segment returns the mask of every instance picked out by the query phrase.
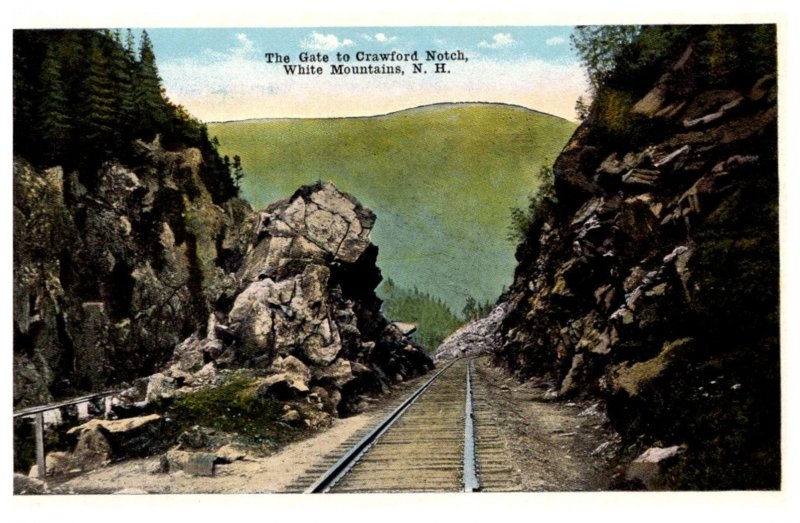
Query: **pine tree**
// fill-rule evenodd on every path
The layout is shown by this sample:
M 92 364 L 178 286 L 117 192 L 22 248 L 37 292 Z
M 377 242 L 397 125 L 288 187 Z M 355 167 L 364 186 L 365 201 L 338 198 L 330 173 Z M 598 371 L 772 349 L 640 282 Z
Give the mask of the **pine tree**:
M 31 124 L 36 121 L 37 114 L 34 106 L 35 90 L 28 72 L 31 67 L 31 61 L 25 52 L 30 46 L 28 34 L 22 32 L 14 31 L 13 66 L 13 144 L 15 154 L 31 154 L 36 148 L 32 142 Z
M 126 31 L 124 50 L 131 64 L 134 64 L 136 56 L 135 47 L 135 39 L 132 31 L 129 27 Z
M 114 141 L 115 149 L 120 149 L 133 138 L 134 100 L 132 81 L 134 62 L 122 44 L 119 30 L 114 32 L 113 43 L 110 47 L 109 66 L 110 77 L 114 94 L 117 120 L 114 127 Z
M 115 128 L 118 111 L 115 97 L 114 84 L 109 67 L 109 61 L 100 43 L 96 43 L 91 50 L 88 72 L 84 82 L 84 90 L 86 103 L 83 118 L 83 124 L 85 128 L 87 149 L 94 149 L 109 154 L 113 151 Z
M 234 155 L 233 158 L 232 171 L 233 169 L 233 180 L 236 187 L 240 187 L 241 181 L 244 177 L 245 173 L 243 167 L 241 163 L 241 159 L 239 155 Z
M 61 76 L 61 66 L 59 61 L 56 57 L 53 48 L 49 46 L 42 64 L 41 81 L 41 102 L 39 106 L 38 133 L 44 152 L 45 160 L 52 162 L 57 161 L 65 149 L 71 128 L 67 101 Z
M 146 30 L 142 32 L 139 54 L 139 60 L 134 81 L 134 97 L 138 128 L 144 134 L 148 135 L 158 132 L 168 121 L 167 108 L 162 95 L 161 81 L 156 66 L 152 43 Z

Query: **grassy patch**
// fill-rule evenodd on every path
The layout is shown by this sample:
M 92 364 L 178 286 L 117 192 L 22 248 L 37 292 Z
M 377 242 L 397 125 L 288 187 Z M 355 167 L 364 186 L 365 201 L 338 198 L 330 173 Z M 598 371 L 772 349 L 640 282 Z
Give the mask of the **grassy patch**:
M 218 387 L 190 394 L 177 398 L 166 408 L 167 414 L 175 423 L 179 433 L 195 425 L 211 428 L 236 435 L 244 443 L 268 450 L 273 450 L 292 440 L 297 439 L 303 431 L 278 421 L 282 414 L 283 403 L 257 394 L 255 379 L 245 376 L 235 376 L 227 383 Z
M 228 156 L 239 155 L 246 174 L 242 181 L 242 194 L 257 208 L 292 194 L 298 186 L 321 180 L 333 181 L 340 189 L 351 193 L 379 216 L 371 239 L 381 250 L 377 261 L 385 276 L 391 277 L 403 289 L 415 288 L 442 299 L 452 310 L 461 311 L 469 295 L 481 302 L 495 299 L 513 278 L 515 245 L 506 239 L 512 208 L 526 205 L 528 196 L 537 190 L 541 165 L 556 157 L 574 130 L 572 122 L 519 107 L 493 104 L 438 104 L 370 118 L 284 119 L 209 124 L 209 132 L 219 138 L 221 151 Z

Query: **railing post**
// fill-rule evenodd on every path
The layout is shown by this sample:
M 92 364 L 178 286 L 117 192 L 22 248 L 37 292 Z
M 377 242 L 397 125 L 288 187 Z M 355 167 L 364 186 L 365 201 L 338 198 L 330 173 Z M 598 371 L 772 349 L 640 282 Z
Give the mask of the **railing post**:
M 39 412 L 35 414 L 35 428 L 36 450 L 36 454 L 38 477 L 43 480 L 46 474 L 46 469 L 44 447 L 44 419 L 43 412 Z

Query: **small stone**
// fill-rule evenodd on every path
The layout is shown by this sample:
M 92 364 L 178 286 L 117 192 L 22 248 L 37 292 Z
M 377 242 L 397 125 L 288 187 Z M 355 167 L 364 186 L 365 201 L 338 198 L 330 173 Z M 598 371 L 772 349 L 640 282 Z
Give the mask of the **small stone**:
M 314 375 L 314 379 L 320 382 L 329 383 L 335 387 L 340 389 L 355 378 L 352 372 L 352 366 L 350 361 L 341 358 L 325 367 L 315 369 Z
M 215 471 L 214 466 L 217 458 L 214 453 L 196 452 L 192 452 L 177 450 L 171 450 L 164 455 L 165 465 L 164 469 L 170 473 L 181 471 L 190 476 L 213 476 Z
M 161 373 L 157 373 L 150 376 L 146 394 L 145 401 L 149 403 L 161 397 L 171 397 L 176 388 L 174 379 Z
M 288 423 L 293 423 L 298 421 L 302 418 L 300 414 L 297 410 L 291 409 L 287 411 L 281 416 L 281 420 Z
M 644 294 L 649 297 L 659 296 L 663 296 L 666 292 L 667 287 L 667 283 L 661 283 L 651 288 Z
M 32 495 L 47 494 L 49 491 L 47 485 L 44 481 L 28 476 L 22 474 L 14 473 L 13 478 L 13 493 L 16 495 Z
M 230 444 L 220 447 L 216 452 L 217 458 L 226 462 L 230 463 L 234 461 L 246 459 L 247 454 L 243 451 Z
M 262 379 L 258 388 L 259 394 L 273 397 L 281 400 L 285 400 L 297 398 L 308 393 L 309 389 L 307 384 L 307 380 L 296 374 L 284 372 Z
M 68 473 L 73 467 L 72 458 L 69 453 L 57 451 L 47 453 L 45 457 L 45 474 L 48 476 L 53 476 Z M 34 465 L 31 470 L 30 477 L 38 478 L 38 469 L 36 465 Z
M 558 398 L 559 394 L 557 390 L 551 390 L 553 389 L 546 391 L 543 395 L 542 400 L 547 401 L 554 400 Z
M 625 476 L 630 480 L 639 480 L 649 489 L 655 489 L 658 485 L 658 480 L 660 476 L 672 460 L 681 454 L 682 450 L 680 446 L 664 447 L 652 447 L 648 449 L 638 457 L 629 465 Z
M 602 443 L 595 448 L 590 454 L 591 456 L 595 456 L 599 455 L 603 453 L 611 447 L 612 443 L 613 442 L 607 441 L 603 443 Z
M 601 411 L 599 403 L 595 403 L 582 411 L 576 416 L 581 417 L 605 417 L 605 414 Z

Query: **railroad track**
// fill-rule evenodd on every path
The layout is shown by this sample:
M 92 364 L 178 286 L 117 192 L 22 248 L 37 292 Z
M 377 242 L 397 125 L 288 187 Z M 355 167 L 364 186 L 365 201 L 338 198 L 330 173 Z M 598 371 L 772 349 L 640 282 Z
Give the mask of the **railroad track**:
M 290 490 L 312 493 L 417 492 L 446 492 L 492 490 L 514 490 L 515 484 L 502 439 L 491 422 L 491 414 L 482 398 L 488 391 L 485 384 L 477 382 L 472 358 L 452 361 L 385 416 L 377 426 L 347 442 L 340 454 L 329 457 L 298 480 Z

